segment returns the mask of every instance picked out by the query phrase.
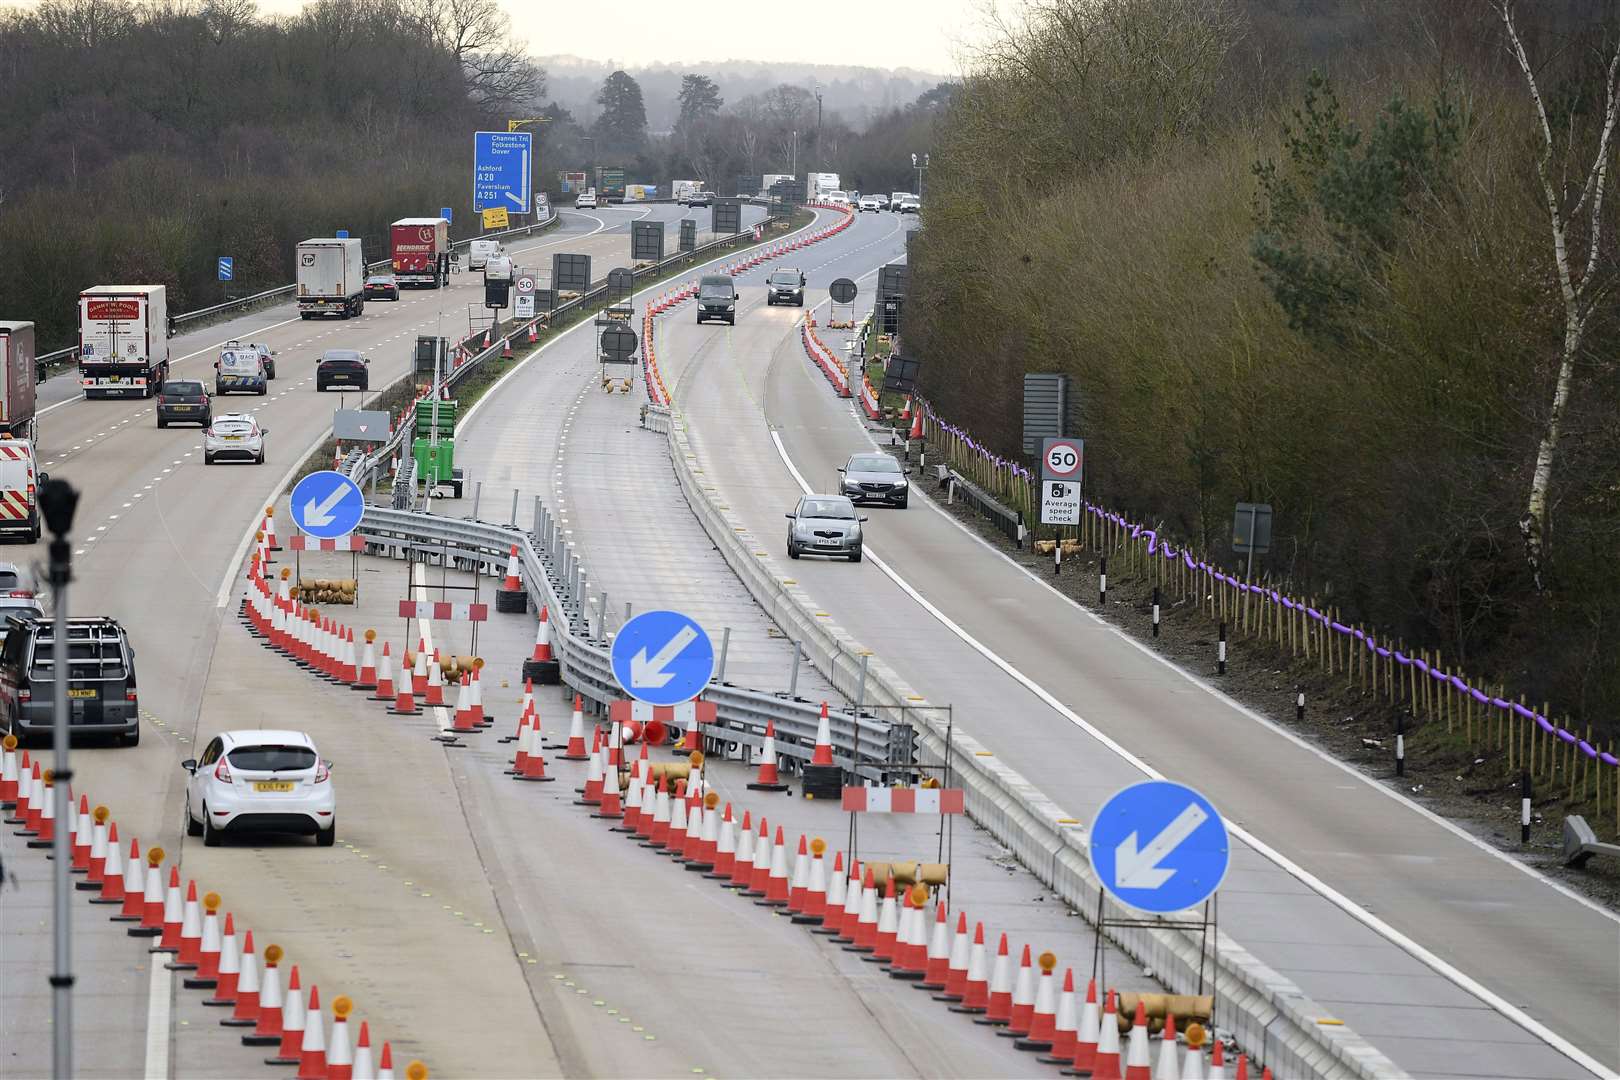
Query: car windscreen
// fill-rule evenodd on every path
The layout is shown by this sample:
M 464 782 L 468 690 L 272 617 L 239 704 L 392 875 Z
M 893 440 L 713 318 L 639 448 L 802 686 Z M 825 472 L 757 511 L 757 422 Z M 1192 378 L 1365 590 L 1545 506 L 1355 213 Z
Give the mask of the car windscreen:
M 203 384 L 199 382 L 170 380 L 165 382 L 162 393 L 166 397 L 194 397 L 201 396 L 204 392 Z
M 14 569 L 0 569 L 0 593 L 12 591 L 24 587 L 25 583 L 20 573 Z
M 850 471 L 868 473 L 891 473 L 898 474 L 902 471 L 899 463 L 893 458 L 887 455 L 862 455 L 852 459 L 848 467 Z
M 774 285 L 793 287 L 797 288 L 800 282 L 798 273 L 779 273 L 771 274 L 770 283 Z
M 316 760 L 316 753 L 308 747 L 271 744 L 237 747 L 229 752 L 228 759 L 233 767 L 246 771 L 280 772 L 305 770 L 314 767 Z
M 320 363 L 361 363 L 361 357 L 359 353 L 351 351 L 329 351 L 321 357 Z
M 373 275 L 367 279 L 367 284 L 376 284 L 389 285 L 393 284 L 395 279 L 390 275 Z
M 706 285 L 701 285 L 700 294 L 701 299 L 731 299 L 734 295 L 733 286 L 729 284 Z
M 801 516 L 828 519 L 854 519 L 856 515 L 851 504 L 842 500 L 808 500 L 802 504 Z

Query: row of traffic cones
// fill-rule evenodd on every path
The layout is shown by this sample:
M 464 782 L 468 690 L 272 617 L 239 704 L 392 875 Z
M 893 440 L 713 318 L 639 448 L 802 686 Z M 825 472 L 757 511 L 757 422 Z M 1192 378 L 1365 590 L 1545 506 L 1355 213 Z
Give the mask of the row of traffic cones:
M 890 977 L 911 982 L 977 1022 L 993 1026 L 1046 1063 L 1063 1066 L 1066 1074 L 1109 1080 L 1169 1080 L 1228 1077 L 1224 1048 L 1197 1022 L 1188 1027 L 1182 1049 L 1174 1017 L 1168 1017 L 1154 1055 L 1144 1003 L 1138 997 L 1128 1040 L 1121 1044 L 1118 991 L 1108 990 L 1100 1002 L 1095 979 L 1088 984 L 1084 1000 L 1078 999 L 1072 968 L 1056 975 L 1056 956 L 1047 952 L 1034 959 L 1027 944 L 1015 972 L 1006 934 L 1002 934 L 993 957 L 987 950 L 985 924 L 977 923 L 970 938 L 966 914 L 958 912 L 953 935 L 945 903 L 935 902 L 930 920 L 928 887 L 899 888 L 891 875 L 880 885 L 870 867 L 836 853 L 829 871 L 824 840 L 800 835 L 794 855 L 783 829 L 762 817 L 756 830 L 749 810 L 740 816 L 703 780 L 703 753 L 690 754 L 688 778 L 674 780 L 653 771 L 645 744 L 628 768 L 628 782 L 621 788 L 621 744 L 615 724 L 594 731 L 580 803 L 618 832 L 761 905 L 784 909 L 791 918 L 885 968 Z M 1235 1078 L 1249 1078 L 1247 1057 L 1237 1057 Z
M 908 395 L 898 418 L 897 427 L 907 429 L 907 440 L 920 440 L 924 438 L 925 432 L 922 409 L 914 403 L 913 396 Z
M 840 365 L 832 356 L 816 334 L 809 321 L 801 325 L 801 343 L 809 359 L 818 366 L 840 397 L 851 397 L 848 384 Z
M 90 807 L 88 795 L 80 793 L 77 813 L 61 825 L 70 831 L 75 890 L 93 893 L 88 903 L 109 908 L 110 921 L 128 924 L 128 936 L 158 940 L 148 951 L 171 958 L 164 967 L 181 973 L 184 989 L 211 991 L 202 1004 L 231 1011 L 220 1020 L 222 1026 L 244 1028 L 243 1045 L 277 1048 L 266 1064 L 297 1065 L 297 1080 L 393 1080 L 391 1044 L 384 1042 L 374 1058 L 368 1021 L 360 1021 L 357 1040 L 350 1033 L 351 1000 L 342 996 L 333 1001 L 329 1036 L 316 987 L 311 985 L 306 1006 L 297 965 L 293 965 L 284 995 L 278 970 L 284 951 L 273 943 L 264 949 L 262 971 L 251 930 L 238 935 L 232 912 L 220 914 L 221 898 L 212 891 L 199 898 L 196 880 L 189 880 L 182 894 L 179 865 L 171 861 L 164 875 L 165 850 L 154 845 L 143 852 L 138 839 L 131 838 L 126 859 L 117 825 L 106 806 Z M 56 833 L 52 774 L 18 747 L 14 734 L 0 739 L 0 807 L 31 848 L 49 847 Z M 425 1066 L 413 1061 L 406 1075 L 426 1078 Z

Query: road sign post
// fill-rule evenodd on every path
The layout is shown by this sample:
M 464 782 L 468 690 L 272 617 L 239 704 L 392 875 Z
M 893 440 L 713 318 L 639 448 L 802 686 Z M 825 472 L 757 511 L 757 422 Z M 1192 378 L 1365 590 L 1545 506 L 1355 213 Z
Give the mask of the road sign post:
M 358 526 L 365 508 L 364 496 L 357 484 L 347 476 L 333 470 L 325 470 L 308 475 L 296 485 L 290 497 L 290 507 L 293 524 L 306 534 L 324 539 L 334 539 L 348 535 Z
M 610 656 L 614 677 L 626 694 L 653 705 L 673 705 L 694 699 L 707 687 L 714 670 L 715 656 L 708 635 L 696 621 L 682 613 L 664 610 L 643 612 L 624 624 L 613 640 Z
M 1041 461 L 1042 496 L 1040 521 L 1043 525 L 1080 525 L 1084 466 L 1084 443 L 1081 438 L 1044 438 Z
M 516 278 L 515 317 L 519 319 L 528 319 L 535 317 L 535 296 L 537 284 L 534 270 L 525 270 Z
M 1090 833 L 1090 859 L 1104 890 L 1123 905 L 1150 914 L 1165 915 L 1194 908 L 1208 900 L 1222 883 L 1230 864 L 1230 842 L 1223 820 L 1207 798 L 1192 788 L 1171 781 L 1153 780 L 1130 785 L 1111 796 L 1098 812 Z
M 234 279 L 234 257 L 220 256 L 217 261 L 217 266 L 218 280 L 225 283 Z
M 474 164 L 474 211 L 501 208 L 511 213 L 528 213 L 532 186 L 533 136 L 530 132 L 497 132 L 475 131 Z

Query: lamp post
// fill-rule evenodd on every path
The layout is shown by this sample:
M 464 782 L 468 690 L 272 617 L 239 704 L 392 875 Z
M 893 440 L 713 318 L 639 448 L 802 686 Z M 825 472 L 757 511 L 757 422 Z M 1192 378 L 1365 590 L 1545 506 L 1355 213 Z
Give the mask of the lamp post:
M 920 203 L 923 193 L 923 175 L 929 164 L 929 154 L 924 152 L 919 159 L 919 154 L 911 153 L 911 161 L 918 174 L 918 190 L 917 195 Z
M 69 760 L 69 729 L 68 685 L 71 667 L 68 640 L 68 585 L 71 580 L 71 546 L 67 539 L 80 493 L 64 481 L 52 479 L 42 484 L 38 496 L 39 508 L 53 537 L 48 547 L 53 616 L 53 630 L 51 647 L 54 763 L 53 776 L 54 811 L 58 825 L 53 835 L 54 883 L 54 970 L 49 980 L 53 990 L 53 1077 L 63 1080 L 73 1076 L 71 925 L 69 872 L 71 859 L 67 822 L 72 809 L 68 794 L 73 776 Z
M 818 168 L 824 170 L 826 164 L 821 143 L 822 135 L 822 92 L 818 85 L 815 93 L 818 109 L 815 143 L 815 157 Z
M 790 170 L 796 181 L 797 177 L 797 131 L 793 129 L 792 136 Z

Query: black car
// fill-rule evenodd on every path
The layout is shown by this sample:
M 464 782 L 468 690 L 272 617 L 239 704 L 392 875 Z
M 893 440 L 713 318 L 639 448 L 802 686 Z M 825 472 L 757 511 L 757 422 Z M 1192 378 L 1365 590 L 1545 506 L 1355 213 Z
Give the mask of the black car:
M 368 360 L 356 350 L 335 349 L 325 351 L 318 362 L 316 372 L 317 392 L 331 388 L 368 390 Z
M 697 322 L 701 324 L 710 319 L 717 319 L 735 326 L 737 294 L 733 278 L 723 275 L 705 275 L 700 281 L 698 299 Z
M 857 504 L 875 502 L 904 509 L 908 504 L 909 496 L 908 467 L 904 467 L 893 457 L 884 453 L 853 454 L 840 469 L 840 492 Z
M 122 626 L 109 616 L 68 619 L 68 698 L 70 733 L 118 736 L 126 746 L 139 742 L 139 710 L 134 663 L 134 651 Z M 49 740 L 53 721 L 53 697 L 55 673 L 53 619 L 11 615 L 7 621 L 7 633 L 0 649 L 0 716 L 7 730 L 25 744 L 35 735 Z
M 768 306 L 780 303 L 797 305 L 802 308 L 804 304 L 805 276 L 802 271 L 788 268 L 775 271 L 769 275 L 767 300 Z
M 156 407 L 157 427 L 164 428 L 173 422 L 196 423 L 205 428 L 211 424 L 211 412 L 210 397 L 203 382 L 195 380 L 170 380 L 165 381 L 158 393 Z
M 688 207 L 707 207 L 712 206 L 716 197 L 715 193 L 706 191 L 693 192 L 688 196 L 687 203 Z
M 364 294 L 366 299 L 374 299 L 385 298 L 397 301 L 400 297 L 398 282 L 394 274 L 390 273 L 378 273 L 367 277 L 364 286 Z

